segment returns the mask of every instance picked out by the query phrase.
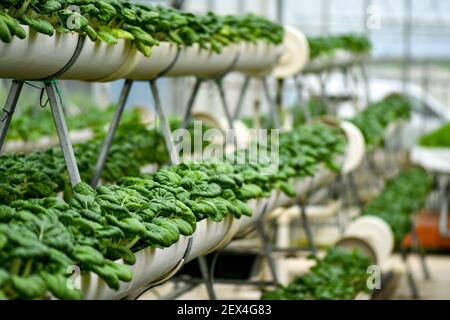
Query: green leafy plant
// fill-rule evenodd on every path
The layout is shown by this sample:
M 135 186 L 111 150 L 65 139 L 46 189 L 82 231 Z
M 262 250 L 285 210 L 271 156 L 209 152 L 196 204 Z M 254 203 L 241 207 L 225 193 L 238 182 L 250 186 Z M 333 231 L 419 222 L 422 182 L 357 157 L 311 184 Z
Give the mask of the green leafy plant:
M 371 215 L 380 217 L 388 223 L 394 233 L 397 246 L 411 230 L 411 216 L 419 210 L 423 208 L 431 188 L 432 181 L 425 171 L 418 169 L 410 169 L 401 173 L 396 177 L 386 183 L 384 190 L 372 201 L 364 209 L 362 215 Z
M 290 108 L 293 116 L 293 122 L 294 126 L 301 125 L 305 123 L 306 121 L 304 112 L 305 108 L 309 111 L 309 115 L 314 118 L 321 116 L 326 115 L 328 111 L 327 106 L 322 99 L 311 99 L 299 105 Z
M 120 38 L 132 41 L 138 50 L 146 56 L 150 56 L 154 46 L 158 46 L 161 41 L 167 41 L 177 45 L 190 46 L 197 43 L 201 48 L 219 52 L 224 47 L 232 43 L 247 42 L 254 42 L 260 40 L 275 44 L 281 43 L 283 39 L 283 27 L 258 16 L 250 14 L 241 17 L 237 16 L 220 16 L 210 13 L 200 16 L 165 7 L 132 2 L 124 0 L 11 0 L 3 2 L 0 6 L 0 39 L 9 44 L 14 36 L 25 38 L 27 34 L 20 24 L 27 25 L 37 32 L 51 36 L 56 32 L 66 33 L 74 31 L 87 36 L 93 41 L 101 41 L 111 44 L 116 44 Z M 74 5 L 78 10 L 72 10 Z
M 315 59 L 321 56 L 332 55 L 338 50 L 344 50 L 355 54 L 359 54 L 364 55 L 369 54 L 372 48 L 372 45 L 370 41 L 366 36 L 353 34 L 346 34 L 344 35 L 333 36 L 315 37 L 308 37 L 308 40 L 310 48 L 310 58 Z
M 435 148 L 446 148 L 450 147 L 450 123 L 444 125 L 440 128 L 432 132 L 421 137 L 419 141 L 419 145 L 424 147 Z
M 323 259 L 311 257 L 316 263 L 307 274 L 298 277 L 286 287 L 280 287 L 273 291 L 267 292 L 262 296 L 262 300 L 350 300 L 355 298 L 357 294 L 369 291 L 366 284 L 368 276 L 367 269 L 371 264 L 371 260 L 359 251 L 346 251 L 334 248 L 329 250 Z
M 401 120 L 407 120 L 410 118 L 411 108 L 408 98 L 400 94 L 391 94 L 382 100 L 369 106 L 362 112 L 350 120 L 352 122 L 360 129 L 364 136 L 367 147 L 373 148 L 378 146 L 384 142 L 386 129 L 389 124 L 395 123 Z

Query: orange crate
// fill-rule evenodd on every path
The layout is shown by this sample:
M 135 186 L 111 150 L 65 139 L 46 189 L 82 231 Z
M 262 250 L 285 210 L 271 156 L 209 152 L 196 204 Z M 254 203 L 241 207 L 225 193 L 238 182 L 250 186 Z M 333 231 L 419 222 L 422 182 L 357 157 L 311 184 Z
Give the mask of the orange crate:
M 441 236 L 439 232 L 439 212 L 428 211 L 424 210 L 417 213 L 415 218 L 416 230 L 419 240 L 421 244 L 425 249 L 442 250 L 450 250 L 450 238 Z M 402 244 L 406 247 L 411 247 L 411 243 L 412 241 L 410 233 L 404 240 Z M 450 223 L 448 227 L 450 228 Z

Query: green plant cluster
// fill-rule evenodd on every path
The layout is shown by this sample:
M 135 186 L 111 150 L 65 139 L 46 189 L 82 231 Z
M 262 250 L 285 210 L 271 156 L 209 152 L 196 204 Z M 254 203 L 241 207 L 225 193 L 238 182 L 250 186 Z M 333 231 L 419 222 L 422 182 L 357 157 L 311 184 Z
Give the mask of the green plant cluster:
M 14 141 L 18 140 L 23 141 L 36 141 L 43 137 L 56 137 L 56 131 L 54 123 L 49 107 L 42 110 L 31 105 L 20 109 L 21 113 L 15 113 L 12 119 L 8 132 L 7 139 Z M 71 131 L 89 128 L 98 134 L 102 132 L 104 128 L 110 121 L 116 106 L 112 105 L 105 109 L 94 106 L 85 107 L 77 113 L 67 115 L 66 119 L 68 126 Z M 130 115 L 133 117 L 132 113 L 128 112 L 124 114 L 126 118 Z
M 0 204 L 8 204 L 16 200 L 38 198 L 53 196 L 60 192 L 65 190 L 66 198 L 70 194 L 69 179 L 63 154 L 59 146 L 45 151 L 35 151 L 29 154 L 8 154 L 0 156 Z M 157 129 L 148 129 L 140 123 L 139 114 L 134 111 L 126 115 L 118 131 L 111 148 L 102 177 L 105 182 L 113 182 L 125 176 L 139 176 L 141 166 L 150 163 L 162 164 L 167 162 L 168 157 L 161 131 Z M 97 128 L 98 135 L 93 139 L 85 143 L 74 145 L 74 151 L 83 181 L 90 181 L 104 138 L 103 128 Z
M 353 123 L 360 129 L 364 136 L 366 144 L 366 146 L 373 148 L 378 146 L 384 142 L 386 129 L 389 124 L 395 123 L 401 120 L 407 120 L 410 118 L 411 108 L 408 98 L 400 94 L 391 94 L 382 100 L 369 106 L 362 112 L 350 120 Z
M 309 110 L 309 115 L 313 118 L 319 117 L 327 114 L 328 110 L 326 103 L 321 99 L 312 99 L 302 103 L 302 105 L 297 105 L 291 108 L 291 112 L 293 116 L 293 120 L 294 126 L 301 125 L 306 122 L 304 110 L 305 108 Z
M 308 39 L 310 50 L 310 58 L 315 59 L 321 56 L 332 55 L 338 50 L 344 50 L 356 54 L 364 55 L 369 54 L 372 48 L 372 45 L 370 41 L 367 37 L 363 35 L 351 34 L 345 34 L 343 35 L 332 36 L 314 37 L 308 37 Z
M 398 176 L 387 182 L 385 187 L 381 194 L 365 207 L 362 214 L 380 217 L 388 223 L 394 233 L 396 244 L 400 245 L 405 236 L 411 231 L 411 216 L 425 206 L 427 198 L 432 186 L 432 181 L 425 171 L 415 168 L 401 172 Z
M 300 105 L 295 105 L 285 109 L 281 114 L 281 118 L 285 118 L 288 114 L 292 114 L 293 118 L 293 126 L 302 125 L 306 122 L 304 111 L 304 107 L 308 109 L 311 116 L 313 118 L 319 117 L 327 114 L 327 105 L 320 99 L 311 99 L 304 102 Z M 259 119 L 260 126 L 265 128 L 272 129 L 276 129 L 275 124 L 271 118 L 266 114 L 259 114 Z M 249 116 L 245 116 L 240 119 L 248 128 L 253 128 L 257 125 L 255 125 L 254 117 Z
M 432 132 L 421 137 L 419 141 L 419 145 L 424 147 L 433 148 L 449 148 L 450 146 L 450 123 L 447 123 L 440 128 Z
M 263 300 L 350 300 L 355 298 L 360 292 L 368 292 L 366 281 L 369 276 L 367 269 L 372 263 L 370 259 L 359 251 L 350 251 L 334 248 L 329 250 L 323 259 L 311 257 L 317 263 L 312 267 L 308 273 L 297 278 L 286 287 L 280 287 L 273 291 L 265 293 L 262 297 Z
M 246 204 L 247 200 L 267 197 L 271 191 L 278 188 L 293 196 L 296 192 L 286 183 L 290 177 L 313 175 L 318 163 L 329 160 L 341 151 L 344 140 L 343 134 L 322 124 L 309 127 L 299 127 L 291 133 L 284 133 L 280 140 L 281 149 L 288 150 L 280 155 L 282 164 L 280 172 L 267 176 L 261 175 L 261 167 L 264 163 L 234 165 L 210 162 L 181 164 L 158 170 L 153 174 L 119 179 L 116 185 L 104 185 L 94 189 L 83 182 L 74 188 L 74 193 L 67 202 L 60 198 L 52 197 L 14 201 L 8 206 L 0 205 L 0 296 L 9 299 L 42 299 L 49 293 L 61 299 L 81 299 L 80 292 L 67 289 L 65 272 L 70 265 L 80 266 L 81 270 L 94 272 L 113 289 L 118 289 L 121 281 L 131 281 L 130 269 L 114 260 L 122 259 L 125 264 L 135 264 L 135 252 L 145 248 L 168 247 L 177 242 L 181 236 L 189 236 L 195 231 L 196 223 L 204 218 L 220 222 L 229 214 L 237 218 L 252 215 L 251 209 Z M 313 154 L 314 146 L 318 149 L 328 146 L 331 151 L 320 150 Z M 236 156 L 247 156 L 246 151 L 237 151 Z M 308 148 L 302 148 L 302 144 L 306 144 Z
M 269 43 L 278 44 L 282 42 L 284 31 L 282 26 L 255 15 L 250 14 L 243 16 L 219 16 L 211 12 L 205 15 L 196 15 L 165 7 L 133 2 L 125 0 L 5 0 L 0 5 L 0 40 L 7 43 L 16 36 L 22 39 L 27 37 L 26 30 L 20 25 L 27 25 L 37 32 L 51 36 L 56 32 L 66 33 L 74 31 L 87 36 L 93 41 L 101 41 L 111 44 L 117 43 L 119 39 L 126 39 L 132 41 L 145 56 L 151 56 L 152 47 L 159 45 L 160 41 L 168 41 L 177 45 L 190 46 L 197 43 L 201 48 L 219 52 L 231 43 L 265 41 Z

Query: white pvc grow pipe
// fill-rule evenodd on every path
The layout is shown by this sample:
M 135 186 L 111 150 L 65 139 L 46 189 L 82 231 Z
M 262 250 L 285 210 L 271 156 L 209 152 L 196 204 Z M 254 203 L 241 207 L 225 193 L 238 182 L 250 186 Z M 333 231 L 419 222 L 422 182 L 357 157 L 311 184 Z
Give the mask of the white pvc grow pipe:
M 295 76 L 303 70 L 309 61 L 309 44 L 305 35 L 297 28 L 290 26 L 285 26 L 285 31 L 283 45 L 283 51 L 279 60 L 272 73 L 275 78 L 281 79 Z
M 111 81 L 123 78 L 134 80 L 152 80 L 165 69 L 168 77 L 194 76 L 201 78 L 215 78 L 232 71 L 240 72 L 250 76 L 263 76 L 268 74 L 275 68 L 275 75 L 279 77 L 288 74 L 296 74 L 303 68 L 309 55 L 306 38 L 299 30 L 291 27 L 286 27 L 285 43 L 281 45 L 275 45 L 264 42 L 232 44 L 223 48 L 222 53 L 215 53 L 209 50 L 202 50 L 197 44 L 190 47 L 182 47 L 177 58 L 177 47 L 171 44 L 163 42 L 158 46 L 153 48 L 152 57 L 144 57 L 129 40 L 120 40 L 113 46 L 99 41 L 93 42 L 86 38 L 80 54 L 75 62 L 67 71 L 60 75 L 59 79 L 64 79 L 88 81 Z M 56 33 L 51 37 L 31 31 L 25 25 L 24 27 L 29 35 L 25 40 L 14 38 L 10 44 L 0 43 L 0 78 L 24 80 L 36 80 L 48 78 L 64 68 L 74 55 L 79 39 L 79 35 L 75 33 Z M 171 70 L 166 70 L 172 64 Z
M 341 173 L 345 175 L 350 173 L 357 169 L 363 160 L 365 153 L 365 142 L 364 137 L 359 128 L 354 125 L 353 123 L 345 121 L 340 121 L 340 128 L 344 131 L 347 138 L 347 147 L 345 157 L 341 169 Z
M 355 64 L 360 63 L 367 59 L 367 55 L 354 54 L 354 53 L 341 49 L 340 49 L 330 54 L 325 54 L 318 57 L 309 61 L 304 70 L 305 73 L 317 73 L 328 69 L 337 68 L 342 68 L 350 66 Z
M 348 249 L 358 249 L 365 253 L 375 261 L 379 266 L 383 266 L 391 256 L 394 248 L 394 235 L 388 224 L 381 218 L 373 216 L 362 216 L 350 223 L 345 232 L 343 237 L 336 243 L 336 246 Z
M 168 248 L 163 249 L 151 248 L 144 249 L 136 253 L 136 263 L 130 267 L 132 271 L 133 277 L 131 282 L 121 282 L 119 290 L 114 290 L 108 287 L 108 285 L 94 273 L 90 272 L 77 279 L 78 284 L 84 294 L 84 298 L 88 300 L 102 300 L 121 299 L 154 281 L 162 278 L 176 267 L 182 259 L 186 251 L 188 244 L 188 237 L 181 237 L 177 243 Z
M 78 41 L 78 35 L 73 33 L 65 34 L 57 33 L 51 37 L 32 31 L 26 26 L 24 26 L 28 36 L 24 40 L 14 37 L 11 43 L 4 43 L 0 41 L 0 78 L 6 79 L 35 80 L 46 78 L 54 74 L 60 70 L 69 62 L 75 51 Z

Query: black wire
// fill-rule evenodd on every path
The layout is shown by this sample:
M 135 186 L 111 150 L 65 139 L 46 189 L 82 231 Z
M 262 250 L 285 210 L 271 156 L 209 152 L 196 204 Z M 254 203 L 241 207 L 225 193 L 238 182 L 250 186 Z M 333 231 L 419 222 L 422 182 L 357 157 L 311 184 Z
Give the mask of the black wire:
M 41 87 L 33 84 L 27 81 L 24 81 L 24 85 L 25 84 L 36 89 L 40 90 L 40 96 L 39 100 L 40 106 L 41 108 L 45 108 L 48 104 L 49 103 L 49 99 L 47 97 L 47 101 L 44 103 L 43 104 L 43 100 L 45 89 L 45 87 Z

